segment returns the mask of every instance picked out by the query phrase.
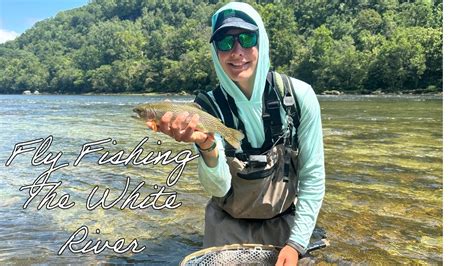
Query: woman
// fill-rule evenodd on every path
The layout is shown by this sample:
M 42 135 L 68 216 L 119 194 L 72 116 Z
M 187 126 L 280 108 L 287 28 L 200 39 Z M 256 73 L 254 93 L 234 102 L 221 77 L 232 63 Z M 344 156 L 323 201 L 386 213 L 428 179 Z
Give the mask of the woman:
M 206 208 L 204 247 L 235 243 L 256 243 L 282 246 L 277 265 L 296 265 L 299 256 L 304 254 L 315 225 L 324 194 L 325 174 L 321 122 L 319 104 L 311 86 L 299 80 L 291 78 L 297 107 L 300 111 L 300 124 L 292 131 L 287 114 L 290 109 L 281 104 L 276 104 L 280 120 L 268 124 L 269 103 L 268 96 L 277 91 L 271 81 L 269 54 L 269 41 L 260 15 L 249 4 L 233 2 L 222 7 L 212 16 L 212 28 L 211 45 L 213 63 L 220 83 L 219 87 L 205 96 L 214 110 L 214 114 L 242 131 L 246 137 L 242 143 L 242 149 L 232 151 L 219 135 L 195 131 L 200 118 L 196 115 L 166 113 L 161 119 L 158 125 L 148 122 L 149 128 L 155 128 L 179 141 L 194 142 L 201 155 L 198 164 L 199 179 L 206 191 L 213 196 Z M 297 131 L 297 144 L 293 150 L 287 145 L 288 135 Z M 268 133 L 272 127 L 273 135 Z M 273 137 L 280 133 L 279 139 Z M 291 163 L 287 159 L 291 154 Z

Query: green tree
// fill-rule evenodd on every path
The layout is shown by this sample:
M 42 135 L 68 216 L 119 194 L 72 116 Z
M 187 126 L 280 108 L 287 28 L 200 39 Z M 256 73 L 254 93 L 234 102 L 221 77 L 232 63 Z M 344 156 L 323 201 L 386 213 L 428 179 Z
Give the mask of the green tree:
M 347 36 L 340 40 L 336 40 L 328 51 L 327 51 L 322 59 L 322 64 L 321 71 L 317 70 L 315 74 L 320 76 L 319 78 L 325 82 L 321 85 L 326 88 L 333 88 L 351 92 L 357 92 L 362 89 L 366 78 L 368 70 L 367 63 L 368 55 L 365 53 L 357 51 L 353 41 L 349 36 Z
M 74 63 L 72 59 L 66 56 L 54 56 L 56 57 L 51 57 L 44 61 L 48 67 L 49 75 L 50 79 L 48 88 L 50 92 L 71 93 L 79 93 L 83 92 L 84 88 L 84 82 L 83 71 L 75 67 Z
M 399 25 L 407 27 L 414 26 L 431 26 L 434 20 L 433 15 L 433 11 L 434 7 L 432 1 L 428 0 L 419 0 L 412 2 L 405 2 L 400 5 L 400 9 L 398 17 Z
M 42 91 L 46 87 L 49 76 L 47 69 L 42 65 L 37 57 L 31 53 L 22 51 L 18 52 L 9 52 L 2 49 L 4 54 L 8 53 L 8 55 L 0 57 L 0 92 L 5 93 L 21 93 L 26 90 L 34 91 L 37 90 Z
M 386 88 L 385 90 L 389 92 L 397 92 L 406 89 L 417 89 L 420 80 L 426 69 L 426 58 L 423 45 L 417 40 L 411 37 L 412 28 L 408 28 L 398 30 L 394 33 L 393 37 L 383 44 L 378 55 L 370 66 L 367 86 L 372 89 L 377 88 Z
M 306 48 L 303 48 L 297 51 L 298 53 L 293 63 L 294 65 L 294 72 L 296 77 L 306 81 L 312 85 L 316 92 L 322 92 L 327 86 L 325 76 L 326 69 L 324 68 L 328 65 L 323 64 L 325 57 L 334 44 L 334 41 L 332 37 L 332 33 L 324 24 L 313 31 L 306 41 Z
M 269 36 L 270 44 L 270 60 L 275 69 L 280 72 L 286 72 L 290 71 L 289 65 L 294 56 L 295 52 L 301 44 L 301 37 L 298 36 L 298 32 L 296 20 L 292 10 L 289 6 L 286 7 L 281 4 L 268 4 L 261 7 L 259 11 L 266 26 L 266 29 Z
M 359 32 L 363 30 L 368 30 L 370 33 L 375 34 L 380 32 L 381 27 L 383 23 L 382 17 L 380 15 L 376 10 L 372 9 L 365 9 L 361 11 L 358 13 L 355 23 L 355 29 L 358 33 Z
M 184 1 L 160 0 L 91 0 L 86 6 L 58 13 L 55 17 L 38 22 L 15 40 L 0 45 L 0 93 L 20 93 L 25 89 L 67 93 L 102 92 L 156 92 L 207 89 L 214 87 L 217 82 L 211 60 L 208 40 L 210 33 L 210 17 L 225 1 L 188 0 Z M 417 92 L 427 88 L 442 89 L 442 43 L 443 5 L 441 0 L 432 1 L 428 0 L 402 1 L 388 0 L 334 1 L 309 0 L 305 1 L 266 1 L 248 0 L 262 15 L 270 40 L 270 57 L 273 68 L 308 82 L 319 92 L 330 88 L 354 92 L 376 90 Z
M 114 88 L 114 80 L 115 74 L 113 70 L 111 65 L 103 65 L 96 69 L 87 72 L 88 82 L 90 83 L 92 91 L 100 93 L 114 93 L 118 92 L 118 88 Z

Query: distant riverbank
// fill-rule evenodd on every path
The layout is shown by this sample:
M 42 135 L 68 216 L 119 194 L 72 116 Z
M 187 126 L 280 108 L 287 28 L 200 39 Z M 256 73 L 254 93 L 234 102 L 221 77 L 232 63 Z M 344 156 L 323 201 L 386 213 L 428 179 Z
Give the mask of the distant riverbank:
M 185 96 L 192 96 L 196 94 L 188 92 L 183 91 L 178 93 L 170 93 L 172 92 L 164 93 L 153 92 L 133 93 L 85 93 L 79 94 L 57 93 L 48 93 L 28 94 L 0 94 L 1 95 L 72 95 L 95 96 L 155 96 L 162 97 Z M 402 95 L 430 96 L 443 96 L 443 92 L 398 92 L 394 93 L 394 92 L 389 93 L 376 91 L 371 93 L 350 93 L 334 90 L 329 91 L 325 91 L 321 93 L 317 93 L 317 95 L 330 96 L 334 96 L 351 95 L 355 96 L 359 95 L 361 96 L 365 96 L 374 95 L 372 96 L 381 95 L 391 96 Z
M 127 92 L 121 93 L 91 93 L 93 92 L 87 93 L 80 93 L 76 94 L 66 93 L 43 93 L 39 92 L 34 94 L 32 93 L 28 93 L 4 94 L 0 94 L 1 95 L 26 95 L 30 96 L 41 95 L 62 95 L 66 96 L 70 95 L 85 96 L 163 96 L 161 97 L 170 96 L 191 96 L 194 94 L 186 92 L 182 91 L 184 92 L 174 93 L 170 93 L 172 92 L 166 93 L 149 92 L 137 93 L 125 93 Z

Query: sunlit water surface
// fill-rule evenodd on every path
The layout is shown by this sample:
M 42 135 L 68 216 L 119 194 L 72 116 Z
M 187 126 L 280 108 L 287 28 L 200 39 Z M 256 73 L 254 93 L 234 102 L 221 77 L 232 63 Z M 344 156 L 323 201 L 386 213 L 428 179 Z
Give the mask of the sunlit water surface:
M 139 103 L 163 100 L 158 96 L 2 96 L 0 101 L 0 263 L 28 264 L 37 263 L 152 263 L 162 265 L 175 265 L 186 255 L 199 249 L 202 243 L 204 208 L 209 196 L 204 192 L 196 176 L 196 160 L 189 162 L 177 183 L 165 191 L 177 193 L 176 203 L 181 202 L 182 206 L 171 210 L 135 209 L 119 209 L 122 202 L 106 210 L 99 208 L 90 211 L 86 209 L 86 200 L 94 187 L 99 186 L 95 200 L 109 187 L 109 204 L 123 191 L 127 177 L 131 179 L 129 193 L 143 180 L 146 184 L 140 189 L 141 199 L 157 190 L 153 185 L 165 186 L 168 174 L 178 166 L 174 163 L 142 166 L 126 165 L 98 165 L 97 161 L 104 152 L 116 153 L 123 149 L 127 155 L 145 137 L 150 138 L 143 146 L 145 153 L 171 150 L 171 157 L 191 147 L 150 131 L 142 124 L 131 118 L 131 109 Z M 317 224 L 326 230 L 332 246 L 313 253 L 322 263 L 350 264 L 354 263 L 371 264 L 414 263 L 442 264 L 442 98 L 434 96 L 319 96 L 322 111 L 326 164 L 326 194 Z M 50 178 L 50 182 L 62 181 L 56 199 L 68 192 L 76 206 L 68 209 L 37 210 L 37 206 L 49 190 L 45 187 L 26 209 L 21 208 L 29 196 L 28 190 L 19 191 L 19 187 L 31 184 L 48 166 L 33 166 L 31 161 L 34 151 L 18 155 L 8 167 L 4 166 L 16 143 L 50 136 L 55 137 L 49 152 L 63 152 L 60 162 L 71 164 L 54 172 Z M 89 239 L 113 242 L 123 237 L 128 244 L 134 239 L 147 249 L 139 253 L 118 254 L 111 251 L 104 251 L 99 254 L 74 254 L 67 250 L 59 257 L 58 250 L 76 230 L 84 225 L 89 228 Z M 79 154 L 83 144 L 109 138 L 117 141 L 99 145 L 105 149 L 85 156 L 75 168 L 72 164 Z M 192 97 L 173 97 L 177 101 L 191 101 Z M 159 202 L 163 203 L 167 197 L 162 196 Z

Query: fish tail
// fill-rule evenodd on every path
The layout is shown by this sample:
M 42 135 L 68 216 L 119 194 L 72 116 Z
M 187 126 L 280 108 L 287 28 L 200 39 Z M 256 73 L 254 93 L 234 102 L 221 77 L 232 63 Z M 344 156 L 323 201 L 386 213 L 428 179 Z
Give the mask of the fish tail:
M 224 139 L 232 146 L 236 149 L 239 149 L 240 147 L 240 143 L 245 136 L 241 131 L 235 129 L 229 128 L 226 127 L 225 130 L 224 130 L 220 132 Z

